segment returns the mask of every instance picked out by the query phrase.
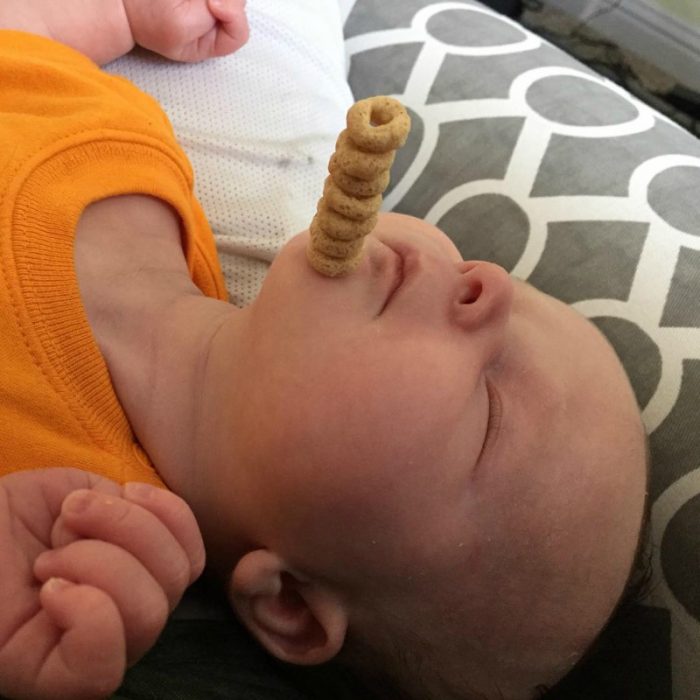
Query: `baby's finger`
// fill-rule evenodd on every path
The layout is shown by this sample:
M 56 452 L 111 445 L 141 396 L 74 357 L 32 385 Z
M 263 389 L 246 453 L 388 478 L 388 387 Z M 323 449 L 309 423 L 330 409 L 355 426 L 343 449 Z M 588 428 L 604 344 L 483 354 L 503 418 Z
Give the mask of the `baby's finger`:
M 239 0 L 209 0 L 209 9 L 219 25 L 212 31 L 216 31 L 212 56 L 223 56 L 234 52 L 241 48 L 249 39 L 249 26 L 244 3 Z
M 205 564 L 205 549 L 199 527 L 192 511 L 185 501 L 171 491 L 136 482 L 129 482 L 124 487 L 124 497 L 129 501 L 142 507 L 157 517 L 159 521 L 165 525 L 187 555 L 191 570 L 188 583 L 191 583 L 201 575 Z
M 208 5 L 209 11 L 214 18 L 221 22 L 231 22 L 238 18 L 239 14 L 245 14 L 245 0 L 208 0 Z
M 73 584 L 62 579 L 51 579 L 45 583 L 40 592 L 40 601 L 49 618 L 62 632 L 59 642 L 49 653 L 37 674 L 35 682 L 36 696 L 44 698 L 102 698 L 108 696 L 119 687 L 126 668 L 126 658 L 124 628 L 117 608 L 112 600 L 103 592 L 90 586 Z
M 110 543 L 94 540 L 79 540 L 59 550 L 49 550 L 40 555 L 34 563 L 34 574 L 41 581 L 56 577 L 95 587 L 107 594 L 115 603 L 123 621 L 129 662 L 137 660 L 153 645 L 165 625 L 169 611 L 168 601 L 161 586 L 136 558 L 123 549 Z
M 81 538 L 81 536 L 68 526 L 62 514 L 59 514 L 53 525 L 50 537 L 51 546 L 55 549 L 63 547 Z
M 196 523 L 187 506 L 180 499 L 165 491 L 144 485 L 134 485 L 144 488 L 126 489 L 124 499 L 87 490 L 79 490 L 70 494 L 63 502 L 60 516 L 54 529 L 56 537 L 53 543 L 55 548 L 67 545 L 77 537 L 104 541 L 118 546 L 127 551 L 140 561 L 165 591 L 171 608 L 176 605 L 185 589 L 201 571 L 203 547 Z M 184 546 L 159 515 L 158 505 L 164 516 L 169 516 L 183 532 L 177 534 L 186 541 Z M 156 513 L 147 507 L 152 502 Z M 185 546 L 191 550 L 192 554 L 185 550 Z M 132 495 L 141 492 L 141 497 Z M 138 502 L 139 497 L 144 506 Z

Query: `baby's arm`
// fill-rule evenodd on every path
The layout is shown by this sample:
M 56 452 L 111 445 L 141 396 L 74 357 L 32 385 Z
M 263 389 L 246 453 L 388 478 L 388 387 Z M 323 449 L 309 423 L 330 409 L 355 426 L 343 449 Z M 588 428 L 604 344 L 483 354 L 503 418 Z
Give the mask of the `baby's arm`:
M 140 658 L 155 641 L 184 590 L 201 572 L 204 564 L 204 548 L 193 514 L 183 501 L 166 490 L 138 484 L 123 486 L 79 470 L 56 468 L 15 473 L 0 478 L 0 687 L 0 696 L 21 699 L 45 697 L 70 700 L 108 697 L 120 684 L 126 667 Z
M 103 64 L 128 52 L 135 45 L 123 0 L 64 0 L 60 2 L 53 0 L 3 0 L 0 4 L 0 28 L 18 30 L 47 37 L 68 45 L 80 51 L 99 64 Z
M 48 37 L 79 50 L 98 64 L 103 65 L 125 54 L 137 44 L 177 61 L 194 62 L 234 52 L 246 42 L 248 37 L 248 26 L 245 13 L 245 0 L 61 0 L 1 0 L 0 5 L 0 29 L 13 29 Z

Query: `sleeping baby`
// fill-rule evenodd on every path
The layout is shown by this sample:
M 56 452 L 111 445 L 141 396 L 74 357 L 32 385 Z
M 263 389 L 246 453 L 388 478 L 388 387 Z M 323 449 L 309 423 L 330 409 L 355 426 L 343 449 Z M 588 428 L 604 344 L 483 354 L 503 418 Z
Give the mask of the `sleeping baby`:
M 170 611 L 204 564 L 218 577 L 238 617 L 269 652 L 283 661 L 307 665 L 339 659 L 367 678 L 387 676 L 400 697 L 532 699 L 540 685 L 553 684 L 577 663 L 614 611 L 626 584 L 638 545 L 646 491 L 645 438 L 632 390 L 611 347 L 588 320 L 488 262 L 464 261 L 446 235 L 421 220 L 394 214 L 379 215 L 349 271 L 332 278 L 309 265 L 309 231 L 294 237 L 275 258 L 257 299 L 244 309 L 228 303 L 211 231 L 193 193 L 191 168 L 158 104 L 126 81 L 96 67 L 139 44 L 177 60 L 198 60 L 234 51 L 248 36 L 241 1 L 117 0 L 99 3 L 5 0 L 0 8 L 0 246 L 0 362 L 0 694 L 12 698 L 100 698 L 117 689 L 125 670 L 153 645 Z

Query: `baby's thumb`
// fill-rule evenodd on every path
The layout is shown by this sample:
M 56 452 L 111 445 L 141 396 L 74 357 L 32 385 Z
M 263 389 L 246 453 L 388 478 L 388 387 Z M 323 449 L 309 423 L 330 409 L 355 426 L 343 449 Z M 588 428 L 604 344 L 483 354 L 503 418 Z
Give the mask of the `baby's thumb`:
M 231 22 L 238 18 L 244 11 L 245 3 L 240 0 L 208 0 L 208 5 L 210 13 L 220 22 Z
M 37 674 L 36 689 L 39 697 L 66 698 L 81 700 L 107 697 L 120 686 L 126 667 L 126 645 L 123 624 L 116 605 L 106 593 L 92 586 L 74 584 L 63 579 L 51 578 L 43 586 L 40 592 L 40 601 L 49 619 L 62 632 L 59 641 L 48 654 Z
M 250 30 L 245 8 L 245 0 L 208 0 L 209 11 L 221 26 L 217 36 L 214 49 L 214 56 L 220 56 L 227 55 L 236 51 L 246 44 L 249 38 Z

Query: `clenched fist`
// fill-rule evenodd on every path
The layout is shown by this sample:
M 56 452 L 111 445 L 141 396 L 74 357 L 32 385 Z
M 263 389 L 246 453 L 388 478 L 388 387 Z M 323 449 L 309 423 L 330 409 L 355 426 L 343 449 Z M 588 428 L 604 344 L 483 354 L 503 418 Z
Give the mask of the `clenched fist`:
M 245 0 L 123 0 L 134 42 L 173 60 L 185 62 L 196 62 L 209 58 L 223 56 L 234 52 L 246 43 L 249 31 L 245 10 Z
M 56 468 L 15 473 L 0 478 L 0 695 L 15 699 L 76 700 L 106 697 L 119 686 L 127 666 L 135 662 L 153 645 L 186 587 L 202 573 L 205 549 L 194 517 L 185 502 L 171 492 L 135 482 L 123 486 L 80 470 Z
M 233 53 L 246 43 L 249 33 L 244 0 L 99 0 L 1 0 L 0 5 L 0 29 L 13 29 L 48 37 L 72 47 L 102 66 L 132 50 L 135 43 L 177 61 L 196 62 Z

